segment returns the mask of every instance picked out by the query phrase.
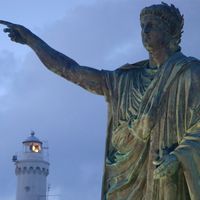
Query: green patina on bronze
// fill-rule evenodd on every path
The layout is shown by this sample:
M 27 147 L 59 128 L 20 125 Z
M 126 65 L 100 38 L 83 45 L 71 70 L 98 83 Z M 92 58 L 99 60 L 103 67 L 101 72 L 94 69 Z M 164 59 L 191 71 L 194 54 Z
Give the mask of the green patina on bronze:
M 145 48 L 149 53 L 149 59 L 133 64 L 127 64 L 113 71 L 102 70 L 86 67 L 80 65 L 70 58 L 56 51 L 29 30 L 22 26 L 1 20 L 0 23 L 8 26 L 4 31 L 9 33 L 9 37 L 14 41 L 19 43 L 26 44 L 32 48 L 47 68 L 68 80 L 94 93 L 105 96 L 108 104 L 108 124 L 105 157 L 105 165 L 102 190 L 102 200 L 200 200 L 200 164 L 200 61 L 192 57 L 188 57 L 181 53 L 181 47 L 179 46 L 181 39 L 183 24 L 183 17 L 175 6 L 163 3 L 144 8 L 140 14 L 142 40 Z

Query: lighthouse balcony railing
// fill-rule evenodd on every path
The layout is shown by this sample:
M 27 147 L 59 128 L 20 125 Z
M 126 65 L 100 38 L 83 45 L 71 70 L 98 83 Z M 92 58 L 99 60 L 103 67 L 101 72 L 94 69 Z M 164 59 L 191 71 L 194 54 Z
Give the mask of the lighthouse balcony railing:
M 43 152 L 38 153 L 26 152 L 20 152 L 22 153 L 17 153 L 12 157 L 16 159 L 12 161 L 16 161 L 15 162 L 17 161 L 24 160 L 41 160 L 49 162 L 49 158 L 48 154 L 46 154 Z

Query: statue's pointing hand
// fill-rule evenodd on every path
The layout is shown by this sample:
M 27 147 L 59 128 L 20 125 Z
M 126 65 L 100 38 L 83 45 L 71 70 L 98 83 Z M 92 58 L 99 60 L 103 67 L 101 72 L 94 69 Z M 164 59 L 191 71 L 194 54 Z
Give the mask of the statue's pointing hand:
M 28 29 L 21 25 L 11 23 L 11 22 L 0 20 L 0 24 L 6 25 L 8 27 L 4 29 L 4 32 L 8 33 L 8 35 L 12 41 L 14 41 L 18 43 L 25 44 L 27 44 L 28 36 L 29 36 L 31 32 Z

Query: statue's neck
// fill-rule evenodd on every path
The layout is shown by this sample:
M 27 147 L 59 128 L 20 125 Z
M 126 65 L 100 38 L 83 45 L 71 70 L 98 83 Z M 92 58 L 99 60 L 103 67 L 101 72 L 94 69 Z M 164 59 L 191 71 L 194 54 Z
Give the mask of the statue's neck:
M 169 50 L 171 49 L 162 48 L 157 50 L 151 50 L 153 51 L 149 52 L 149 56 L 150 66 L 154 66 L 155 68 L 155 66 L 159 68 L 174 52 L 175 51 Z

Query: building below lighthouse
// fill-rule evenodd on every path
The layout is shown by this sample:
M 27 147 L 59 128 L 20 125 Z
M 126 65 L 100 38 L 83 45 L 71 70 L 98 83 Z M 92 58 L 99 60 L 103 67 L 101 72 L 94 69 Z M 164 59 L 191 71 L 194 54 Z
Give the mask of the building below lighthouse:
M 23 146 L 23 151 L 18 154 L 13 156 L 13 160 L 15 164 L 16 168 L 15 169 L 15 173 L 17 177 L 17 183 L 16 200 L 47 200 L 47 177 L 49 173 L 49 164 L 48 159 L 45 153 L 45 151 L 47 151 L 46 147 L 43 146 L 43 142 L 41 141 L 36 137 L 34 132 L 32 132 L 30 136 L 24 141 L 22 142 Z

